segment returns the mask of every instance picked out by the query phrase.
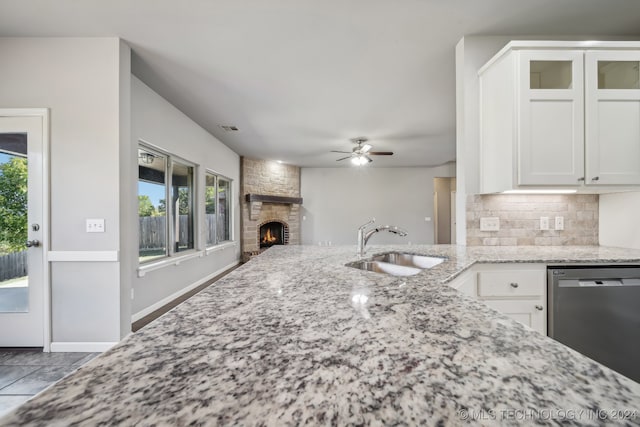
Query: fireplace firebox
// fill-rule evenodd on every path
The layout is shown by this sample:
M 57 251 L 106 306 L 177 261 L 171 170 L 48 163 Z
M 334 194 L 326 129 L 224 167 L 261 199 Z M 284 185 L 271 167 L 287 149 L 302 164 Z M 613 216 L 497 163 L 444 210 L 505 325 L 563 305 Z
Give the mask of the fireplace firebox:
M 288 243 L 287 240 L 287 230 L 288 232 L 286 225 L 281 222 L 277 221 L 270 221 L 260 226 L 259 243 L 261 248 L 269 247 L 275 245 L 283 245 Z

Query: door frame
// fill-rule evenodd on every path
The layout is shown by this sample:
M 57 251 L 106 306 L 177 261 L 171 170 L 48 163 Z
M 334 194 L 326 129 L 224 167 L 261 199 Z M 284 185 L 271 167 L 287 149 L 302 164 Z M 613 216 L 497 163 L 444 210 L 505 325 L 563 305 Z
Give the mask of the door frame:
M 41 176 L 42 182 L 42 219 L 41 223 L 42 237 L 41 245 L 43 253 L 42 259 L 43 285 L 43 352 L 50 352 L 51 336 L 51 300 L 50 271 L 48 258 L 48 254 L 50 246 L 50 234 L 49 230 L 50 224 L 50 159 L 49 153 L 50 145 L 50 110 L 47 108 L 0 108 L 0 117 L 40 117 L 42 121 L 42 172 Z

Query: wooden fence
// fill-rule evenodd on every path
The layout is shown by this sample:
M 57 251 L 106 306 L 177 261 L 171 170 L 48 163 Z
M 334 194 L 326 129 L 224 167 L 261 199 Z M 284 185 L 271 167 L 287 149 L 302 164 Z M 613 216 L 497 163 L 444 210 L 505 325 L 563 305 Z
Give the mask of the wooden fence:
M 140 217 L 139 220 L 139 248 L 144 250 L 159 249 L 164 247 L 166 239 L 166 217 L 160 216 L 158 217 Z M 179 220 L 179 246 L 185 246 L 188 242 L 188 215 L 180 215 Z M 207 242 L 215 241 L 216 214 L 206 214 L 208 227 L 205 231 Z
M 27 251 L 23 251 L 21 252 L 16 252 L 0 256 L 0 281 L 8 280 L 13 278 L 22 277 L 27 275 Z

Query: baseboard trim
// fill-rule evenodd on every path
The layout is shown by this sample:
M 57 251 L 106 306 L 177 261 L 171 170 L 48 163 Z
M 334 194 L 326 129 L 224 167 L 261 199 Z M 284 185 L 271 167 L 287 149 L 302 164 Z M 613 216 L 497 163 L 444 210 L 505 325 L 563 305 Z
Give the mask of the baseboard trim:
M 212 273 L 180 290 L 145 308 L 136 313 L 132 314 L 131 319 L 132 323 L 137 321 L 161 308 L 188 292 L 192 290 L 224 272 L 225 271 L 234 267 L 241 262 L 238 260 Z
M 50 346 L 50 352 L 103 352 L 108 350 L 117 344 L 117 342 L 52 342 Z

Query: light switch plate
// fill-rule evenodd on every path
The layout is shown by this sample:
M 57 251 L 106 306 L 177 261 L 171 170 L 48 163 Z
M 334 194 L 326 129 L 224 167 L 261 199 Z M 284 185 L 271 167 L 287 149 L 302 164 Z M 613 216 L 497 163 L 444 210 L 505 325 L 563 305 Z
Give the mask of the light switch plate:
M 103 219 L 86 219 L 86 232 L 89 233 L 104 233 L 105 231 L 105 220 Z
M 484 217 L 480 218 L 480 230 L 483 231 L 499 231 L 500 229 L 500 222 L 499 217 Z
M 564 230 L 564 217 L 562 216 L 556 216 L 555 219 L 555 230 Z
M 549 217 L 540 217 L 540 230 L 549 230 Z

